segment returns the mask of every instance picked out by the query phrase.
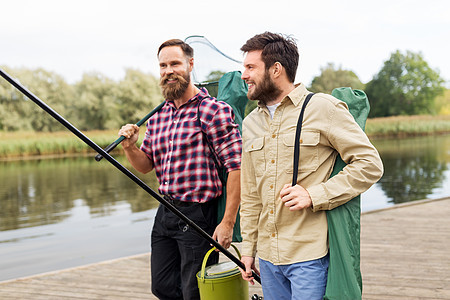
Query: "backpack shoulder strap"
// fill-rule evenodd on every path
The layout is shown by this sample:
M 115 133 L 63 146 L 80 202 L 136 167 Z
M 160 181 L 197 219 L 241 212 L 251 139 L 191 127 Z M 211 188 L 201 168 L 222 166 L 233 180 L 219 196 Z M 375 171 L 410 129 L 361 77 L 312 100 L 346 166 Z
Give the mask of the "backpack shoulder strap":
M 306 97 L 301 110 L 297 124 L 295 137 L 294 144 L 294 148 L 293 169 L 293 175 L 292 186 L 294 186 L 297 184 L 298 172 L 299 159 L 300 149 L 300 143 L 299 143 L 302 127 L 302 123 L 305 109 L 308 103 L 314 94 L 315 93 L 311 93 L 306 96 Z
M 211 142 L 209 140 L 207 134 L 203 129 L 201 121 L 201 103 L 202 103 L 204 99 L 212 99 L 212 97 L 208 97 L 199 101 L 197 108 L 197 119 L 199 127 L 202 133 L 203 139 L 206 143 L 207 144 L 210 151 L 216 167 L 216 169 L 218 169 L 222 166 L 221 165 L 219 162 L 218 157 Z

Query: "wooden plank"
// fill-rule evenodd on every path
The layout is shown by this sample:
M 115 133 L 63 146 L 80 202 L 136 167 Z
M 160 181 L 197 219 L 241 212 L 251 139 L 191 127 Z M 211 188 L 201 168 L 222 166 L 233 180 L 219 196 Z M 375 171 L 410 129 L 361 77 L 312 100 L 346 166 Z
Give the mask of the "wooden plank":
M 420 201 L 416 203 L 406 204 L 375 212 L 364 214 L 361 219 L 361 266 L 363 278 L 363 299 L 450 299 L 450 261 L 446 252 L 450 243 L 450 199 L 446 198 L 433 201 Z

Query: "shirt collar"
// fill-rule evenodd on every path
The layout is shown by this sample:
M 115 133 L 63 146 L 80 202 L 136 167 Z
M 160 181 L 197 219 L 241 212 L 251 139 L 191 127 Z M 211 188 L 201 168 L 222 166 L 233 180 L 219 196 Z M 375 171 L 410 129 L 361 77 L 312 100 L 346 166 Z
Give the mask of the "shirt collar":
M 180 107 L 180 108 L 191 104 L 192 103 L 197 100 L 202 101 L 203 99 L 211 97 L 209 94 L 209 93 L 206 88 L 202 87 L 199 92 Z M 169 101 L 170 100 L 166 100 L 167 104 L 168 104 L 174 108 L 175 108 L 175 106 L 173 100 Z
M 309 91 L 308 91 L 303 83 L 299 83 L 295 85 L 295 89 L 288 94 L 282 101 L 282 103 L 286 101 L 290 101 L 296 106 L 298 106 L 306 97 L 309 93 Z
M 200 88 L 200 92 L 190 100 L 188 101 L 194 100 L 192 99 L 198 98 L 200 101 L 206 98 L 211 97 L 209 94 L 209 93 L 205 87 L 201 87 L 203 88 Z
M 281 102 L 281 104 L 285 103 L 286 101 L 290 101 L 296 106 L 298 106 L 306 97 L 309 93 L 309 91 L 308 91 L 303 83 L 299 83 L 295 85 L 295 89 L 290 92 Z M 262 104 L 259 100 L 258 102 L 259 112 L 263 112 L 266 107 L 266 105 Z

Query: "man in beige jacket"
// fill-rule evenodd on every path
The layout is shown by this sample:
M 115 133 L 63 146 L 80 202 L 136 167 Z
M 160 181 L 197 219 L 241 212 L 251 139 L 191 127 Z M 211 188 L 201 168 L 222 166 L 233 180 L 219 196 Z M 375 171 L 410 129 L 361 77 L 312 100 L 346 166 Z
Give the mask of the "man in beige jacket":
M 242 277 L 252 283 L 251 270 L 258 272 L 255 267 L 255 258 L 258 253 L 264 299 L 322 299 L 325 292 L 329 259 L 326 211 L 343 204 L 365 191 L 382 177 L 383 167 L 379 154 L 349 112 L 345 103 L 327 94 L 314 94 L 306 108 L 300 140 L 300 155 L 297 185 L 291 186 L 296 125 L 304 100 L 309 93 L 303 84 L 294 85 L 299 57 L 297 47 L 294 41 L 281 35 L 268 32 L 250 38 L 241 49 L 246 53 L 242 78 L 249 86 L 248 99 L 258 100 L 258 107 L 247 116 L 243 124 L 243 150 L 241 166 L 241 202 L 242 261 L 246 267 Z M 329 179 L 338 153 L 347 165 L 339 174 Z

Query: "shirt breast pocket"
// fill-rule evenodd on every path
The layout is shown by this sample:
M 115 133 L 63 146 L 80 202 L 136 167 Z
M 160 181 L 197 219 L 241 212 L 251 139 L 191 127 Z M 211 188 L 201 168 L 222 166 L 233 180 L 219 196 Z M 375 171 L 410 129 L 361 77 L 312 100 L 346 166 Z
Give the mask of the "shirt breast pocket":
M 193 116 L 194 117 L 188 117 L 180 119 L 175 126 L 175 130 L 177 138 L 178 150 L 183 151 L 190 151 L 194 148 L 201 144 L 202 140 L 202 136 L 197 117 Z
M 320 132 L 315 130 L 302 130 L 299 142 L 300 144 L 300 154 L 299 169 L 300 173 L 305 172 L 312 172 L 317 170 L 319 165 L 319 152 Z M 293 174 L 294 145 L 295 141 L 295 132 L 290 134 L 286 134 L 282 136 L 283 146 L 285 148 L 283 152 L 287 154 L 284 158 L 287 167 L 286 172 Z
M 261 177 L 264 174 L 265 168 L 264 143 L 264 137 L 260 137 L 255 139 L 249 140 L 245 143 L 244 147 L 244 151 L 248 152 L 250 155 L 253 166 L 254 166 L 255 174 L 257 177 Z

